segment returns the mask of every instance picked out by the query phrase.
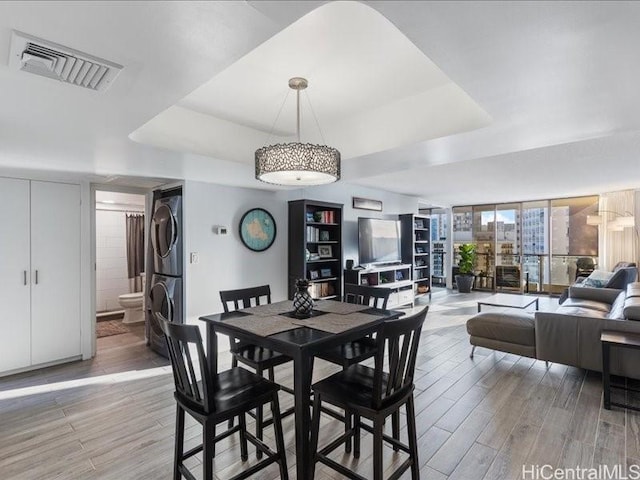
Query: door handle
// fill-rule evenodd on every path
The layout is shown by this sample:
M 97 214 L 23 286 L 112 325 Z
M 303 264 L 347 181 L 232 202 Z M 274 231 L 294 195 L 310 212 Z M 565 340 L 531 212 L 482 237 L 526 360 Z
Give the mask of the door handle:
M 26 287 L 27 283 L 27 270 L 24 270 L 23 273 L 24 284 Z
M 37 286 L 38 282 L 38 270 L 35 270 L 35 283 Z

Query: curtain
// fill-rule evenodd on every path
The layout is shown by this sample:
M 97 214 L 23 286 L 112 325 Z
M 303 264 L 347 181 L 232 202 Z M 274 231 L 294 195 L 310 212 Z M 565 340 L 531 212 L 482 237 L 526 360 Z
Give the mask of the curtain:
M 599 233 L 600 248 L 599 257 L 600 269 L 611 271 L 617 262 L 637 262 L 638 240 L 638 217 L 636 216 L 636 225 L 632 228 L 625 228 L 621 231 L 613 231 L 607 227 L 608 223 L 622 216 L 634 216 L 636 191 L 631 190 L 623 191 L 603 194 L 600 198 L 600 210 L 603 220 Z
M 142 291 L 142 279 L 140 274 L 144 272 L 144 214 L 126 214 L 126 239 L 127 263 L 130 293 Z

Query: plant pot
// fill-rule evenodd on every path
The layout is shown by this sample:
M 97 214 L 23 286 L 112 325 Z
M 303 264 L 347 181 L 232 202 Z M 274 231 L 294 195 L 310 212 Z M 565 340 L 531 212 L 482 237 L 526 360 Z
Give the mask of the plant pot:
M 470 293 L 472 288 L 475 276 L 471 275 L 456 275 L 455 277 L 457 288 L 460 293 Z

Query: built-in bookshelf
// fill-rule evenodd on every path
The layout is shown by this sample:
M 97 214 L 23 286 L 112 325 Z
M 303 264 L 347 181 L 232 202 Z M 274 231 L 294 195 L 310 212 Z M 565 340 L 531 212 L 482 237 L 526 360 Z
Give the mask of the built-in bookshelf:
M 295 279 L 306 278 L 311 283 L 309 291 L 314 299 L 342 298 L 342 257 L 343 253 L 342 238 L 342 204 L 331 203 L 311 200 L 298 200 L 289 202 L 288 267 L 288 286 L 289 298 L 293 298 L 295 290 Z
M 431 294 L 431 250 L 430 227 L 430 218 L 422 215 L 408 214 L 403 214 L 399 216 L 401 224 L 401 251 L 403 263 L 412 265 L 412 277 L 415 296 Z

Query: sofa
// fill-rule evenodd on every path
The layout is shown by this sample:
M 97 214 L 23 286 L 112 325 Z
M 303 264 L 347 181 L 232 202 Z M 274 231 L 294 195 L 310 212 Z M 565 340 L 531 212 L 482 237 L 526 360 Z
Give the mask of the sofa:
M 467 329 L 472 345 L 518 354 L 550 362 L 554 362 L 602 372 L 602 352 L 600 335 L 603 330 L 610 330 L 640 334 L 640 282 L 633 282 L 624 290 L 617 289 L 582 287 L 569 287 L 567 300 L 553 312 L 481 312 L 467 321 Z M 640 350 L 620 349 L 611 350 L 611 374 L 640 379 Z
M 612 271 L 613 275 L 602 285 L 598 285 L 606 288 L 625 290 L 628 285 L 636 281 L 638 276 L 638 270 L 635 263 L 629 262 L 618 262 L 614 267 Z M 588 276 L 578 276 L 573 286 L 594 286 L 592 285 L 588 285 Z M 564 290 L 559 299 L 559 303 L 563 304 L 568 297 L 568 289 Z

